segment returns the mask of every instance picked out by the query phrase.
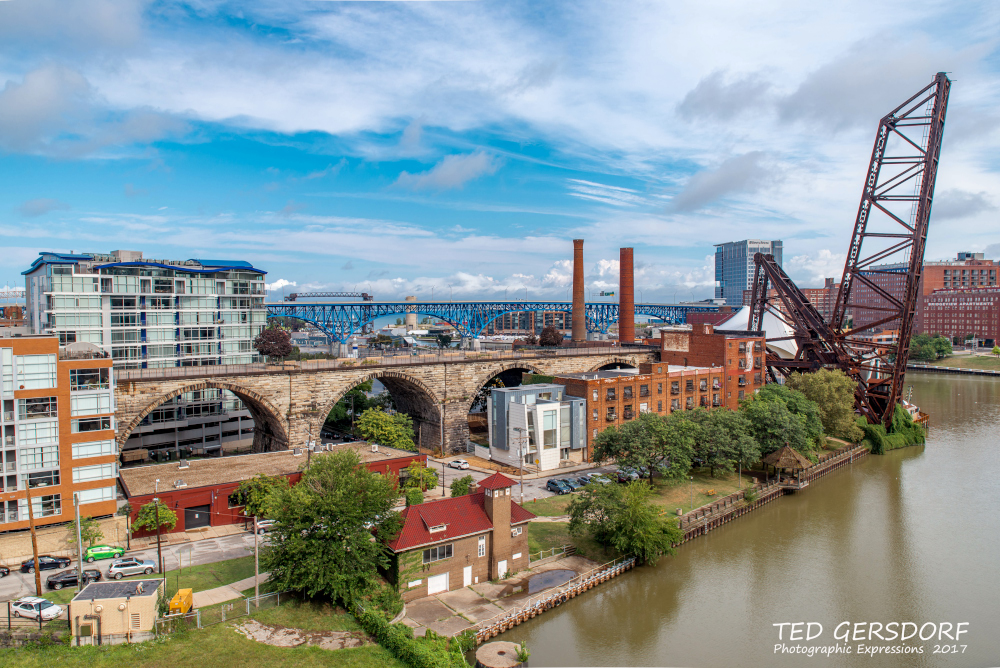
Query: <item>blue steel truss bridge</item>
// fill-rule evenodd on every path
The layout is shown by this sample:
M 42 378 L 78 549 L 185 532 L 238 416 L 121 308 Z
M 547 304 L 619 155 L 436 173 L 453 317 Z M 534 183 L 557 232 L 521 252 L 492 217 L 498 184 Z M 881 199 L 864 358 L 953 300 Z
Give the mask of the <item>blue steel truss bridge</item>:
M 490 322 L 508 313 L 548 311 L 572 313 L 572 302 L 555 301 L 451 302 L 372 302 L 342 304 L 332 303 L 309 303 L 297 302 L 266 303 L 268 317 L 288 317 L 308 322 L 316 326 L 335 341 L 346 343 L 351 336 L 362 331 L 366 325 L 381 317 L 413 313 L 437 318 L 453 325 L 463 338 L 479 338 Z M 718 312 L 718 306 L 673 305 L 665 304 L 635 304 L 635 314 L 649 316 L 668 324 L 684 324 L 688 314 L 692 312 Z M 598 332 L 606 334 L 610 325 L 618 321 L 619 308 L 617 303 L 587 303 L 585 311 L 588 332 Z

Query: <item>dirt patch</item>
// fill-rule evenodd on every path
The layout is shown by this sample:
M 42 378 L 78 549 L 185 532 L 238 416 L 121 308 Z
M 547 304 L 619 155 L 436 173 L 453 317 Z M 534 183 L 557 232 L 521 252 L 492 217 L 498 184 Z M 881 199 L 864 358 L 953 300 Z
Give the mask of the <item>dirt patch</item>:
M 305 645 L 317 646 L 327 650 L 361 647 L 372 643 L 368 635 L 361 631 L 307 631 L 275 625 L 265 625 L 251 619 L 236 625 L 235 630 L 249 639 L 266 644 L 279 647 L 295 647 Z

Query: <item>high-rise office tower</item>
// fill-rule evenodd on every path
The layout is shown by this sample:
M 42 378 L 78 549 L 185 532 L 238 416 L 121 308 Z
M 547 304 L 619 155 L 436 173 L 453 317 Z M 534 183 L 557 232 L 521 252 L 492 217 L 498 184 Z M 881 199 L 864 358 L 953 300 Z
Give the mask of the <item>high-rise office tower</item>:
M 144 259 L 139 251 L 113 251 L 109 253 L 66 254 L 43 252 L 24 274 L 26 281 L 26 323 L 33 333 L 57 335 L 60 344 L 89 343 L 101 348 L 112 360 L 115 370 L 253 363 L 261 360 L 251 344 L 266 324 L 264 272 L 244 261 Z M 249 446 L 253 437 L 253 418 L 237 397 L 226 391 L 211 388 L 181 395 L 156 408 L 132 433 L 122 452 L 122 462 L 163 461 L 196 454 L 212 455 Z
M 779 267 L 782 263 L 782 240 L 744 240 L 740 241 L 716 244 L 715 267 L 715 279 L 716 283 L 715 298 L 724 298 L 727 305 L 738 307 L 743 304 L 743 291 L 751 288 L 754 274 L 754 255 L 759 252 L 773 255 Z

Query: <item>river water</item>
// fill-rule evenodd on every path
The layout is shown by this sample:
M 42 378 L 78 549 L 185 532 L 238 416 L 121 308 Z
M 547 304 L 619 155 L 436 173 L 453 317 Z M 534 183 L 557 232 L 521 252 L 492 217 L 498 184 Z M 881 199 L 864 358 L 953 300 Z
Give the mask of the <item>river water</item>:
M 1000 666 L 1000 381 L 985 377 L 910 373 L 914 401 L 932 416 L 928 444 L 870 457 L 830 474 L 796 495 L 788 495 L 679 548 L 676 556 L 664 558 L 655 567 L 637 568 L 499 636 L 500 640 L 528 643 L 531 666 L 686 666 L 709 667 L 756 666 L 944 666 L 951 667 Z M 923 654 L 857 656 L 858 642 L 837 642 L 834 627 L 843 622 L 969 623 L 960 641 L 872 640 L 863 644 L 887 647 L 923 647 Z M 816 640 L 790 641 L 785 627 L 785 645 L 850 647 L 855 654 L 828 657 L 775 654 L 779 622 L 820 622 L 824 630 Z M 934 654 L 935 645 L 957 645 L 958 654 Z

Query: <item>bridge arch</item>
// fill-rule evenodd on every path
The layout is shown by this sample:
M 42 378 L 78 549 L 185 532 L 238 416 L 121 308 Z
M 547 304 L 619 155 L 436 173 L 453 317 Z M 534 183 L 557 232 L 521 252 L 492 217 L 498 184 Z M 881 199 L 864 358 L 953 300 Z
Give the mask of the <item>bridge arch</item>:
M 354 387 L 369 380 L 377 380 L 385 386 L 400 412 L 408 414 L 414 420 L 415 442 L 419 445 L 435 448 L 439 446 L 441 415 L 441 401 L 436 392 L 418 378 L 399 370 L 388 368 L 362 371 L 339 383 L 332 393 L 323 395 L 323 399 L 318 402 L 318 414 L 313 420 L 310 428 L 312 435 L 319 435 L 327 417 L 337 403 Z
M 599 364 L 590 369 L 589 372 L 595 372 L 601 370 L 605 370 L 625 367 L 632 368 L 638 368 L 635 360 L 631 358 L 623 356 L 615 356 L 604 360 Z
M 126 425 L 119 424 L 116 438 L 120 452 L 124 446 L 132 432 L 141 424 L 142 420 L 160 405 L 183 394 L 206 389 L 218 389 L 230 391 L 240 399 L 251 414 L 255 424 L 252 452 L 257 453 L 283 450 L 289 448 L 289 440 L 282 414 L 268 398 L 253 390 L 231 382 L 209 379 L 192 382 L 158 396 L 132 417 Z

